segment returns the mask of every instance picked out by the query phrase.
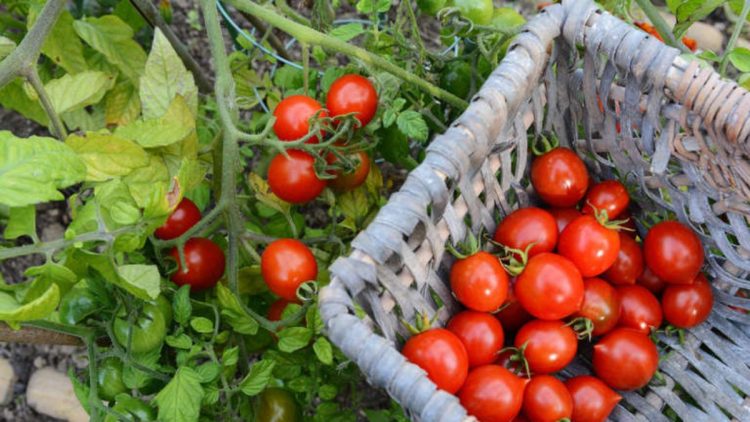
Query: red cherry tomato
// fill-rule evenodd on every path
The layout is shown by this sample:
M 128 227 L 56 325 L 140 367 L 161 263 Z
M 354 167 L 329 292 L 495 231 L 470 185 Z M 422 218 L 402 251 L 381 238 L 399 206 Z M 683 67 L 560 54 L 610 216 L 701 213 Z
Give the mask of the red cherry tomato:
M 656 295 L 658 295 L 663 291 L 666 286 L 666 283 L 658 277 L 647 267 L 646 267 L 641 275 L 637 280 L 636 284 L 642 286 L 646 288 Z
M 450 277 L 451 287 L 457 299 L 470 309 L 483 312 L 489 312 L 497 310 L 506 300 L 509 283 L 507 274 L 497 258 L 486 252 L 480 251 L 464 259 L 457 260 L 451 268 Z
M 572 221 L 578 217 L 582 215 L 577 209 L 573 208 L 552 208 L 548 210 L 556 220 L 556 224 L 558 229 L 558 233 L 561 233 L 568 224 Z
M 534 320 L 523 326 L 516 335 L 514 342 L 515 348 L 522 349 L 532 374 L 548 374 L 562 370 L 572 361 L 576 354 L 578 341 L 575 331 L 570 327 L 561 321 L 554 321 Z
M 573 409 L 573 401 L 570 393 L 561 381 L 549 375 L 540 375 L 533 377 L 527 385 L 525 390 L 522 409 L 524 414 L 531 420 L 537 422 L 557 422 L 561 420 L 571 420 Z
M 170 255 L 174 258 L 177 263 L 177 270 L 172 274 L 171 279 L 179 286 L 186 285 L 190 285 L 191 291 L 198 291 L 213 287 L 219 280 L 223 276 L 225 268 L 225 257 L 223 252 L 220 247 L 210 240 L 205 238 L 191 238 L 185 243 L 184 247 L 185 269 L 180 264 L 179 254 L 176 247 L 170 251 Z
M 315 199 L 323 190 L 326 186 L 326 181 L 318 178 L 314 168 L 314 158 L 306 152 L 295 150 L 287 150 L 288 158 L 281 154 L 276 155 L 271 161 L 268 172 L 268 181 L 271 191 L 282 200 L 295 204 L 303 204 Z
M 404 346 L 402 353 L 408 360 L 425 370 L 428 376 L 438 387 L 452 394 L 456 393 L 464 383 L 468 372 L 468 357 L 465 348 L 458 337 L 446 329 L 434 328 L 411 337 Z
M 280 321 L 284 310 L 285 310 L 288 305 L 296 302 L 293 302 L 283 298 L 279 298 L 273 302 L 270 306 L 267 313 L 267 319 L 271 321 Z
M 570 223 L 560 235 L 558 243 L 558 253 L 572 261 L 579 270 L 583 277 L 594 277 L 603 273 L 614 264 L 617 259 L 620 248 L 620 238 L 617 231 L 606 227 L 598 222 L 596 218 L 589 215 L 583 215 Z
M 378 101 L 378 95 L 373 85 L 367 78 L 354 74 L 349 74 L 338 78 L 331 86 L 327 95 L 326 106 L 333 117 L 350 113 L 356 113 L 355 116 L 363 128 L 371 121 L 377 111 Z
M 499 352 L 503 347 L 504 337 L 503 328 L 500 322 L 491 314 L 469 310 L 458 313 L 447 324 L 446 328 L 457 336 L 465 346 L 468 356 L 469 367 L 474 367 L 493 363 L 496 359 Z
M 691 229 L 676 221 L 664 221 L 653 226 L 647 234 L 644 241 L 644 254 L 647 265 L 655 275 L 667 283 L 680 284 L 690 284 L 698 274 L 704 262 L 704 252 L 699 238 Z
M 538 157 L 533 161 L 531 169 L 531 182 L 536 192 L 545 203 L 557 207 L 571 207 L 576 205 L 584 196 L 588 187 L 589 177 L 584 163 L 572 150 L 562 147 L 558 147 Z
M 310 121 L 320 110 L 319 117 L 326 117 L 327 113 L 322 108 L 321 104 L 314 99 L 304 95 L 292 95 L 282 100 L 274 110 L 273 114 L 276 119 L 273 128 L 274 132 L 281 141 L 291 141 L 300 139 L 307 135 L 310 129 Z M 317 137 L 311 137 L 306 143 L 318 143 Z
M 606 211 L 608 220 L 614 220 L 626 210 L 630 201 L 629 195 L 624 185 L 618 181 L 614 180 L 607 180 L 593 185 L 585 197 L 582 210 L 584 214 L 594 215 L 594 210 L 602 211 Z
M 617 324 L 620 313 L 620 302 L 615 288 L 605 281 L 599 278 L 584 279 L 584 298 L 582 308 L 576 315 L 590 319 L 594 326 L 592 334 L 598 336 L 605 334 L 613 329 Z
M 514 289 L 510 288 L 508 292 L 508 298 L 500 311 L 496 315 L 504 329 L 505 333 L 515 333 L 520 327 L 533 318 L 523 307 L 517 299 L 514 292 Z
M 529 379 L 518 377 L 503 367 L 496 365 L 486 365 L 474 369 L 469 374 L 464 385 L 459 392 L 458 396 L 461 403 L 470 415 L 483 422 L 506 422 L 512 420 L 521 411 L 524 390 Z
M 183 198 L 161 227 L 157 228 L 154 233 L 157 238 L 164 240 L 174 239 L 180 236 L 201 220 L 201 213 L 197 206 L 188 198 Z
M 648 384 L 658 368 L 658 352 L 656 347 L 648 336 L 632 329 L 626 328 L 617 328 L 605 336 L 594 346 L 593 361 L 594 371 L 598 377 L 612 388 L 628 391 L 640 388 Z
M 499 224 L 494 235 L 494 240 L 507 247 L 523 251 L 532 244 L 528 252 L 528 258 L 540 253 L 553 251 L 557 242 L 558 233 L 555 218 L 548 212 L 542 209 L 534 207 L 528 207 L 515 210 L 504 218 Z
M 660 327 L 663 318 L 661 306 L 657 298 L 647 289 L 641 286 L 636 285 L 618 286 L 617 291 L 620 302 L 620 317 L 618 323 L 619 326 L 633 329 L 645 334 L 650 334 L 652 330 Z
M 619 231 L 620 245 L 620 249 L 615 261 L 602 276 L 613 284 L 623 284 L 630 285 L 635 284 L 637 279 L 644 272 L 644 262 L 643 253 L 638 243 L 623 231 Z
M 605 422 L 610 414 L 621 400 L 621 396 L 611 389 L 602 381 L 592 376 L 577 376 L 567 380 L 565 384 L 571 395 L 573 402 L 573 411 L 571 420 L 578 422 Z
M 356 168 L 349 172 L 337 171 L 335 173 L 336 177 L 328 181 L 328 186 L 338 192 L 345 192 L 353 190 L 362 185 L 366 180 L 370 171 L 371 161 L 367 153 L 363 151 L 350 154 L 350 157 L 358 161 Z M 332 165 L 338 159 L 332 154 L 327 155 L 327 162 Z
M 543 253 L 530 259 L 522 273 L 518 276 L 514 291 L 518 300 L 528 313 L 539 319 L 552 320 L 562 319 L 580 310 L 583 300 L 583 281 L 580 273 L 574 264 L 569 260 L 561 256 L 550 253 Z
M 703 274 L 699 273 L 694 282 L 688 285 L 671 285 L 667 286 L 662 295 L 662 305 L 665 319 L 671 324 L 676 327 L 683 328 L 690 328 L 700 324 L 706 320 L 711 312 L 713 304 L 713 294 L 709 283 Z
M 270 291 L 289 301 L 297 301 L 296 291 L 302 283 L 316 279 L 318 270 L 316 261 L 310 249 L 303 243 L 294 239 L 280 239 L 268 244 L 261 257 L 261 274 Z

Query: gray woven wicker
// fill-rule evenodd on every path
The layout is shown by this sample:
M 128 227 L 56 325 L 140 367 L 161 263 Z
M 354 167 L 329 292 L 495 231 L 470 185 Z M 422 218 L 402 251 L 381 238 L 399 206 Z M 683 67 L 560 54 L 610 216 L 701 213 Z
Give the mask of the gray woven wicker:
M 750 201 L 750 94 L 731 82 L 724 81 L 711 69 L 679 56 L 679 52 L 595 7 L 590 1 L 564 1 L 562 5 L 549 6 L 528 24 L 462 116 L 429 146 L 425 161 L 411 173 L 400 191 L 393 194 L 371 225 L 354 240 L 352 253 L 332 265 L 333 280 L 321 293 L 320 307 L 329 338 L 360 367 L 373 385 L 384 388 L 417 421 L 462 421 L 468 416 L 456 397 L 436 388 L 421 369 L 405 360 L 398 350 L 408 333 L 399 320 L 412 321 L 417 312 L 435 316 L 441 325 L 458 309 L 445 280 L 452 259 L 445 249 L 446 243 L 464 240 L 468 230 L 492 232 L 500 217 L 534 199 L 526 178 L 530 160 L 526 133 L 531 126 L 537 136 L 554 133 L 562 144 L 576 149 L 597 179 L 617 177 L 638 188 L 632 198 L 639 207 L 636 217 L 640 229 L 650 213 L 671 212 L 698 232 L 705 244 L 708 273 L 713 282 L 717 305 L 708 321 L 687 333 L 684 345 L 672 338 L 663 338 L 673 349 L 660 366 L 666 382 L 628 393 L 612 415 L 613 420 L 666 420 L 676 414 L 684 421 L 750 420 L 750 322 L 750 300 L 737 296 L 738 289 L 750 289 Z M 579 360 L 570 369 L 570 373 L 587 373 L 587 365 Z M 364 310 L 364 317 L 355 314 L 355 303 Z M 435 305 L 437 296 L 444 306 Z

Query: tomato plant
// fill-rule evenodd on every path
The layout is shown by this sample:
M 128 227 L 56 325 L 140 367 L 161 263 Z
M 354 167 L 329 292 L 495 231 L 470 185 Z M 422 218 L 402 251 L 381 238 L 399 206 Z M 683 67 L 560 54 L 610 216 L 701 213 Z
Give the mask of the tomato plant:
M 219 280 L 223 276 L 225 268 L 225 256 L 221 248 L 212 241 L 204 238 L 192 238 L 184 244 L 184 269 L 180 261 L 179 252 L 177 248 L 173 248 L 170 252 L 170 254 L 177 264 L 177 268 L 170 278 L 178 285 L 189 285 L 191 289 L 197 291 L 213 287 Z
M 260 422 L 294 422 L 302 420 L 300 412 L 299 406 L 293 396 L 286 390 L 279 388 L 268 388 L 259 396 L 256 404 L 255 421 Z
M 410 361 L 425 370 L 429 378 L 440 388 L 450 393 L 456 393 L 463 385 L 468 373 L 469 364 L 467 352 L 460 339 L 450 331 L 438 328 L 433 328 L 411 337 L 405 344 L 401 353 Z
M 351 74 L 340 77 L 334 81 L 329 89 L 326 101 L 326 107 L 330 112 L 333 117 L 340 116 L 346 114 L 353 113 L 361 126 L 365 126 L 373 119 L 378 107 L 378 95 L 372 83 L 366 78 L 359 75 Z
M 355 154 L 350 154 L 356 164 L 354 168 L 350 170 L 338 171 L 334 172 L 335 177 L 328 182 L 328 186 L 339 192 L 344 192 L 353 190 L 365 183 L 370 171 L 371 160 L 365 151 L 360 151 Z M 331 164 L 337 162 L 336 158 L 329 155 L 327 161 Z
M 547 374 L 557 372 L 566 367 L 574 358 L 578 349 L 578 342 L 576 334 L 571 327 L 560 321 L 554 321 L 534 320 L 524 325 L 517 333 L 514 342 L 515 347 L 521 350 L 527 362 L 532 374 Z
M 518 277 L 513 291 L 519 302 L 527 312 L 537 318 L 547 320 L 557 320 L 568 316 L 580 310 L 583 301 L 584 293 L 583 280 L 579 271 L 571 261 L 561 256 L 550 253 L 543 253 L 530 259 L 524 270 Z
M 495 422 L 512 420 L 521 410 L 524 389 L 529 380 L 517 376 L 501 366 L 495 365 L 485 365 L 472 370 L 466 378 L 466 382 L 457 395 L 469 414 L 482 421 Z
M 99 394 L 102 399 L 109 401 L 113 401 L 117 395 L 125 392 L 127 388 L 123 382 L 122 377 L 122 362 L 116 358 L 112 357 L 104 360 L 99 364 L 99 371 L 97 375 L 97 381 L 99 389 Z
M 328 115 L 319 102 L 312 98 L 304 95 L 293 95 L 283 99 L 275 108 L 273 114 L 276 120 L 273 126 L 273 131 L 280 140 L 285 141 L 293 141 L 305 137 L 310 131 L 310 120 L 317 116 L 321 118 Z M 307 142 L 317 142 L 318 138 L 312 135 Z
M 166 332 L 167 322 L 164 315 L 157 304 L 149 303 L 144 303 L 140 310 L 131 315 L 124 307 L 118 312 L 113 324 L 114 336 L 120 345 L 128 348 L 135 353 L 142 353 L 152 351 L 161 345 L 164 340 Z
M 450 272 L 450 285 L 457 299 L 468 308 L 478 311 L 488 312 L 498 310 L 505 301 L 509 286 L 508 276 L 497 258 L 486 252 L 480 251 L 470 256 L 457 260 L 453 265 Z
M 446 328 L 457 336 L 461 341 L 465 347 L 468 357 L 468 362 L 470 367 L 474 367 L 489 364 L 494 362 L 498 354 L 503 347 L 504 337 L 503 327 L 497 319 L 490 314 L 473 311 L 464 311 L 455 315 L 447 324 Z
M 154 234 L 157 238 L 167 240 L 176 238 L 180 236 L 196 224 L 201 218 L 201 213 L 197 206 L 189 198 L 183 198 L 179 203 L 175 209 L 169 216 L 164 224 L 155 230 Z
M 617 328 L 606 335 L 594 346 L 593 363 L 594 371 L 599 378 L 613 388 L 626 391 L 640 388 L 647 385 L 656 372 L 659 358 L 656 346 L 647 335 L 629 328 Z

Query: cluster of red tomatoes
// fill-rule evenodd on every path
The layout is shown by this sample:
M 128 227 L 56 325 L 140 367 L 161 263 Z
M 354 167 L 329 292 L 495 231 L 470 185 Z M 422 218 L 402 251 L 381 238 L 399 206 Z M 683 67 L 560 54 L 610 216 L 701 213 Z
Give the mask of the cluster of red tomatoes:
M 493 239 L 505 249 L 501 259 L 483 250 L 458 259 L 450 270 L 450 284 L 456 298 L 468 309 L 455 315 L 444 328 L 432 328 L 408 339 L 402 352 L 411 361 L 423 368 L 440 389 L 457 394 L 467 411 L 481 421 L 605 421 L 621 398 L 614 390 L 634 390 L 647 385 L 657 370 L 659 354 L 650 334 L 665 322 L 679 328 L 691 328 L 707 319 L 713 304 L 712 288 L 700 271 L 705 258 L 698 235 L 678 221 L 665 221 L 652 226 L 640 244 L 625 220 L 630 199 L 626 188 L 618 181 L 605 181 L 590 186 L 586 166 L 576 154 L 567 148 L 555 148 L 533 160 L 530 179 L 537 194 L 550 209 L 531 207 L 515 210 L 499 223 Z M 592 365 L 594 376 L 578 376 L 563 382 L 552 375 L 569 365 L 579 352 L 579 340 L 594 338 Z
M 376 90 L 368 79 L 356 74 L 349 74 L 336 79 L 328 91 L 325 110 L 314 98 L 304 95 L 293 95 L 283 99 L 277 106 L 273 113 L 276 119 L 273 128 L 275 134 L 281 141 L 296 141 L 308 136 L 311 129 L 311 119 L 333 117 L 354 113 L 360 127 L 367 125 L 377 112 L 378 98 Z M 315 171 L 315 156 L 302 150 L 290 149 L 284 154 L 277 154 L 271 161 L 268 172 L 268 180 L 271 191 L 284 201 L 297 204 L 306 203 L 314 199 L 328 186 L 338 191 L 346 191 L 356 188 L 365 182 L 370 169 L 370 159 L 365 151 L 350 152 L 352 158 L 359 163 L 351 172 L 336 172 L 333 179 L 321 179 Z M 310 136 L 306 143 L 319 143 L 318 137 L 324 137 L 326 132 L 322 129 L 320 135 Z M 334 164 L 338 159 L 332 152 L 326 155 L 327 164 Z
M 180 262 L 178 249 L 174 246 L 169 253 L 177 263 L 177 269 L 171 276 L 172 281 L 179 285 L 190 285 L 192 291 L 204 290 L 215 286 L 224 273 L 225 269 L 225 256 L 221 248 L 214 242 L 208 238 L 192 237 L 183 245 L 185 267 L 183 269 Z M 189 198 L 183 198 L 164 224 L 155 231 L 155 237 L 164 240 L 170 240 L 179 237 L 201 220 L 201 213 L 197 206 Z

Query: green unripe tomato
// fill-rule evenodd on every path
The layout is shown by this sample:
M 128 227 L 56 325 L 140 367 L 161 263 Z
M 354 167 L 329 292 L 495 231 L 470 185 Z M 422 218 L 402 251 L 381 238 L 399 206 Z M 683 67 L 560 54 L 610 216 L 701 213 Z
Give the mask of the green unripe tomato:
M 156 303 L 159 308 L 164 316 L 165 323 L 167 327 L 171 324 L 173 317 L 173 310 L 172 305 L 166 297 L 162 295 L 159 295 L 156 301 Z
M 468 19 L 476 25 L 488 25 L 491 21 L 493 17 L 493 4 L 492 0 L 452 0 L 453 6 L 457 8 L 462 16 Z
M 116 396 L 121 393 L 124 393 L 127 389 L 122 379 L 123 364 L 117 357 L 109 357 L 100 362 L 97 373 L 97 390 L 100 398 L 107 401 L 113 401 Z
M 299 408 L 292 394 L 285 390 L 280 388 L 268 388 L 261 393 L 256 402 L 255 422 L 296 422 L 302 420 Z
M 437 14 L 439 10 L 440 10 L 446 6 L 446 0 L 417 0 L 417 4 L 420 10 L 424 13 L 433 16 Z
M 150 351 L 160 346 L 163 341 L 166 334 L 166 324 L 165 317 L 158 304 L 148 303 L 143 306 L 141 310 L 134 320 L 133 326 L 131 327 L 128 320 L 129 317 L 125 308 L 121 309 L 116 318 L 114 324 L 114 334 L 118 343 L 124 347 L 127 347 L 130 332 L 132 331 L 131 353 L 142 353 Z
M 471 66 L 465 61 L 456 60 L 454 61 L 448 62 L 440 74 L 440 87 L 455 95 L 460 98 L 464 99 L 470 94 L 472 71 Z
M 105 422 L 119 422 L 123 421 L 134 422 L 149 422 L 156 421 L 156 413 L 154 409 L 141 400 L 130 396 L 126 394 L 122 394 L 116 397 L 116 403 L 112 409 L 118 413 L 118 416 L 110 414 L 105 418 Z

